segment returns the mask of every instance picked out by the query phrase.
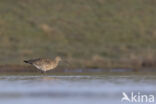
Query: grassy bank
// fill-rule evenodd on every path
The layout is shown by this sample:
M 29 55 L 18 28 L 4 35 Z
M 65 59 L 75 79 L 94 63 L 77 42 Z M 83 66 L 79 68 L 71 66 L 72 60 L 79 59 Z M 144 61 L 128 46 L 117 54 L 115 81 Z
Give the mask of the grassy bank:
M 119 1 L 111 0 L 47 0 L 1 0 L 0 3 L 0 64 L 23 64 L 23 59 L 26 59 L 38 57 L 54 57 L 58 55 L 63 57 L 65 61 L 69 62 L 68 66 L 72 68 L 81 67 L 98 68 L 113 67 L 138 67 L 155 66 L 156 62 L 155 55 L 156 57 L 156 22 L 155 24 L 156 16 L 156 1 L 152 0 L 121 0 Z

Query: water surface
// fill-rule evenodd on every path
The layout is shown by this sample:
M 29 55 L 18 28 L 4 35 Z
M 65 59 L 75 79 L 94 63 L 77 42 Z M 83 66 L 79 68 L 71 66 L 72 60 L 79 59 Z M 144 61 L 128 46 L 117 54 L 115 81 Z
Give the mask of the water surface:
M 23 76 L 15 75 L 7 75 L 0 76 L 0 100 L 1 104 L 124 104 L 128 102 L 121 102 L 122 94 L 122 92 L 127 92 L 125 93 L 130 94 L 132 92 L 136 93 L 140 92 L 142 94 L 151 94 L 156 95 L 156 79 L 155 75 L 139 74 L 123 74 L 125 73 L 119 74 L 119 72 L 116 76 L 116 74 L 108 74 L 103 75 L 101 74 L 93 75 L 87 74 L 89 75 L 71 75 L 73 74 L 67 75 L 27 75 Z

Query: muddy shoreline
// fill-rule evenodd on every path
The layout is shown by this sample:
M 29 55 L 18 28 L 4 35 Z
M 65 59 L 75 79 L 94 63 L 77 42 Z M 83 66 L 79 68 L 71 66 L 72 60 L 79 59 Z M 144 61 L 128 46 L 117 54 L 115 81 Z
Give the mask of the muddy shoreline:
M 87 67 L 89 68 L 85 67 L 87 68 L 68 68 L 62 67 L 58 67 L 55 69 L 47 72 L 50 73 L 55 73 L 53 72 L 58 73 L 62 72 L 65 73 L 71 73 L 69 72 L 76 73 L 86 73 L 90 72 L 93 73 L 108 72 L 156 72 L 156 68 L 154 67 L 130 67 L 132 68 L 128 67 L 127 68 L 125 67 L 120 67 L 112 68 L 114 67 L 110 68 L 111 67 L 107 68 L 109 67 L 103 68 L 93 68 Z M 0 65 L 0 73 L 18 73 L 22 72 L 29 73 L 42 73 L 39 70 L 32 66 L 28 65 Z

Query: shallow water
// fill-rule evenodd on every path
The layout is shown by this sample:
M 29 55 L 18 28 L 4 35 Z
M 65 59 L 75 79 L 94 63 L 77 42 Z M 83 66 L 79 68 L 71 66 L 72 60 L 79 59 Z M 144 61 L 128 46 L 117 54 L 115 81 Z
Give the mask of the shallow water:
M 124 75 L 122 72 L 122 75 L 118 74 L 118 75 L 111 74 L 107 75 L 59 75 L 56 76 L 54 75 L 35 75 L 29 76 L 31 75 L 23 76 L 13 76 L 15 75 L 4 76 L 6 75 L 0 76 L 0 103 L 3 104 L 124 104 L 126 103 L 131 104 L 127 102 L 128 101 L 121 102 L 121 98 L 123 97 L 122 92 L 124 92 L 128 95 L 129 95 L 133 92 L 136 94 L 154 95 L 155 98 L 156 94 L 156 76 L 154 75 L 139 74 L 139 75 L 132 74 L 128 75 L 128 74 Z M 132 104 L 136 104 L 138 104 L 139 103 L 133 102 Z M 144 103 L 147 104 L 149 103 Z

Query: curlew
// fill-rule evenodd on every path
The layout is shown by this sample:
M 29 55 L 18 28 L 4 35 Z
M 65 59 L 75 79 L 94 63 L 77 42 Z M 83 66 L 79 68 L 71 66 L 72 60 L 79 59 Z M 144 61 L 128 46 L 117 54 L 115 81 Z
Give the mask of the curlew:
M 62 60 L 61 57 L 57 56 L 54 60 L 46 58 L 41 58 L 28 60 L 24 60 L 24 62 L 30 64 L 34 66 L 41 71 L 44 72 L 55 69 L 58 65 L 61 60 Z

